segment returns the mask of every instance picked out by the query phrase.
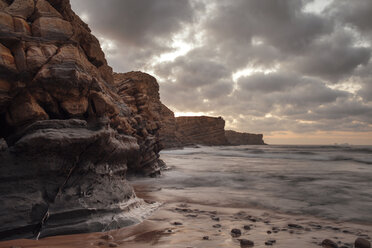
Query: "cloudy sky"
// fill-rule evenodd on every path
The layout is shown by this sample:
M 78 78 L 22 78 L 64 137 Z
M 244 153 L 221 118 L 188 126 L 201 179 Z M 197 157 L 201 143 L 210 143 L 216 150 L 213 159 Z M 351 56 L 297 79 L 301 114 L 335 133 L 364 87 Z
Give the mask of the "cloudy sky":
M 160 85 L 162 101 L 179 115 L 201 115 L 224 116 L 228 128 L 246 132 L 263 133 L 268 143 L 327 144 L 337 143 L 372 144 L 372 4 L 371 0 L 182 0 L 71 0 L 73 8 L 90 26 L 94 34 L 99 38 L 110 65 L 118 72 L 140 70 L 155 75 Z

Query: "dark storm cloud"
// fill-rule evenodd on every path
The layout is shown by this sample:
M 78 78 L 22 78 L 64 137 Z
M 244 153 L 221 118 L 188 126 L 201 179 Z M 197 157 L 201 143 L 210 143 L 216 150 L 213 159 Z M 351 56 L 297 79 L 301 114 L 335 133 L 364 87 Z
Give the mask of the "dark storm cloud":
M 314 41 L 303 55 L 293 59 L 293 67 L 308 75 L 313 75 L 322 77 L 336 82 L 345 75 L 349 75 L 360 65 L 364 66 L 368 64 L 371 56 L 371 49 L 368 47 L 355 46 L 355 41 L 352 34 L 344 30 L 338 30 L 331 35 L 326 36 L 319 40 Z
M 337 0 L 332 3 L 325 11 L 336 19 L 340 20 L 344 23 L 346 23 L 358 28 L 362 31 L 372 32 L 372 20 L 371 22 L 372 5 L 370 0 L 352 0 L 354 1 L 346 0 Z
M 121 57 L 114 57 L 114 65 L 115 69 L 129 70 L 137 67 L 142 66 L 150 60 L 151 56 L 158 55 L 164 52 L 172 50 L 172 36 L 183 28 L 187 24 L 192 23 L 195 13 L 189 0 L 176 1 L 170 0 L 158 0 L 154 1 L 142 0 L 71 0 L 72 4 L 77 13 L 88 15 L 88 23 L 93 29 L 94 33 L 105 38 L 116 42 L 118 48 L 113 52 Z M 198 3 L 197 8 L 204 7 Z
M 218 116 L 224 116 L 228 124 L 242 131 L 255 131 L 260 132 L 283 131 L 306 132 L 323 130 L 356 131 L 371 131 L 372 115 L 372 73 L 371 50 L 372 24 L 371 20 L 372 6 L 371 0 L 335 0 L 323 10 L 310 11 L 305 8 L 316 0 L 221 0 L 217 1 L 203 0 L 187 0 L 183 1 L 165 0 L 72 0 L 74 8 L 80 13 L 89 15 L 89 24 L 94 32 L 99 36 L 115 42 L 116 46 L 105 50 L 109 61 L 114 68 L 121 71 L 144 69 L 154 72 L 159 81 L 162 101 L 175 110 L 185 112 L 206 112 Z M 183 42 L 189 45 L 190 50 L 174 59 L 158 61 L 159 56 L 174 50 L 173 42 L 181 36 Z M 249 67 L 250 73 L 243 72 L 241 77 L 236 80 L 236 73 Z

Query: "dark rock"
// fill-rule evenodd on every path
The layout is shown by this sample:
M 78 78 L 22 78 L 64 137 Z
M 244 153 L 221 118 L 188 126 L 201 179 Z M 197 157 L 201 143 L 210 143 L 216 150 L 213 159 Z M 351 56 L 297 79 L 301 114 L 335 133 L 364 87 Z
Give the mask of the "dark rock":
M 251 230 L 251 226 L 247 225 L 244 225 L 243 228 L 245 230 Z
M 333 241 L 328 239 L 324 239 L 326 240 L 323 240 L 321 244 L 323 246 L 321 247 L 330 248 L 338 248 L 338 245 Z
M 276 243 L 276 240 L 275 239 L 271 239 L 265 242 L 266 247 L 267 246 L 271 246 Z
M 220 218 L 218 217 L 212 216 L 211 219 L 215 221 L 220 221 Z
M 297 229 L 301 229 L 304 228 L 300 225 L 296 224 L 288 224 L 288 227 L 291 228 Z
M 220 224 L 216 224 L 212 226 L 215 228 L 221 228 L 221 225 Z
M 231 230 L 231 236 L 236 237 L 242 236 L 241 235 L 241 231 L 242 230 L 238 229 L 235 228 Z
M 357 238 L 355 241 L 355 248 L 371 248 L 371 244 L 368 240 L 361 238 Z
M 107 246 L 112 247 L 117 247 L 119 246 L 115 243 L 109 243 L 109 245 Z
M 243 248 L 248 247 L 252 247 L 254 246 L 254 242 L 250 240 L 244 239 L 239 239 L 240 243 L 240 246 Z
M 271 231 L 267 231 L 267 234 L 271 234 L 272 232 Z
M 203 240 L 209 240 L 209 236 L 205 236 L 204 235 Z
M 184 225 L 180 222 L 173 222 L 172 224 L 177 226 L 182 225 Z

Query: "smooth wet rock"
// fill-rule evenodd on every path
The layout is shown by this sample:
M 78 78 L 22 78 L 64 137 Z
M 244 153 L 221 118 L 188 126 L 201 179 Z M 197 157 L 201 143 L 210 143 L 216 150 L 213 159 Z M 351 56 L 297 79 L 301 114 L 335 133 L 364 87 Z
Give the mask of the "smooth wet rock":
M 361 238 L 357 238 L 355 241 L 355 248 L 371 248 L 371 244 L 368 240 Z
M 235 228 L 231 230 L 231 236 L 236 237 L 242 236 L 241 235 L 241 231 L 242 230 L 238 229 Z
M 326 240 L 323 240 L 321 244 L 323 246 L 321 247 L 328 248 L 338 248 L 339 246 L 333 241 L 329 239 L 324 239 Z
M 240 243 L 240 246 L 243 248 L 249 247 L 253 247 L 254 246 L 254 242 L 250 240 L 244 239 L 239 239 Z

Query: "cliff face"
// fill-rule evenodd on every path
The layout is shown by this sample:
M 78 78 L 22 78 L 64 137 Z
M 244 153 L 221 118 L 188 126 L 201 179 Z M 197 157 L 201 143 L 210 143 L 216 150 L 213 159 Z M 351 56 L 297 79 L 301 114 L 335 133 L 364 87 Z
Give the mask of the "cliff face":
M 174 148 L 181 147 L 184 145 L 179 137 L 181 135 L 177 132 L 177 128 L 176 119 L 173 112 L 167 107 L 163 104 L 162 103 L 161 113 L 160 111 L 162 122 L 162 126 L 160 130 L 160 138 L 163 148 Z
M 151 116 L 152 106 L 147 110 L 141 108 L 141 95 L 129 91 L 117 90 L 112 73 L 112 69 L 108 66 L 98 41 L 90 32 L 89 28 L 72 11 L 68 0 L 0 0 L 0 203 L 0 239 L 6 239 L 24 237 L 28 238 L 60 234 L 106 230 L 121 227 L 138 222 L 152 206 L 146 204 L 137 198 L 126 180 L 127 169 L 147 174 L 156 173 L 159 166 L 158 155 L 159 147 L 156 134 L 158 127 L 155 116 L 148 122 L 142 121 Z M 127 100 L 128 93 L 135 99 L 137 110 Z M 146 92 L 149 97 L 157 94 L 158 87 Z
M 131 110 L 131 116 L 134 121 L 132 124 L 133 129 L 131 134 L 137 138 L 140 148 L 140 155 L 139 164 L 130 169 L 138 173 L 144 173 L 150 175 L 159 174 L 161 168 L 164 164 L 159 158 L 159 154 L 158 154 L 162 147 L 159 138 L 159 130 L 161 127 L 161 117 L 160 113 L 162 109 L 162 104 L 160 101 L 159 90 L 159 86 L 155 78 L 146 73 L 138 72 L 130 72 L 128 73 L 114 74 L 114 80 L 119 94 L 123 100 Z
M 225 127 L 225 121 L 220 117 L 217 118 L 213 117 L 201 116 L 199 117 L 176 117 L 176 123 L 177 135 L 182 144 L 186 145 L 190 144 L 211 145 L 215 146 L 218 145 L 227 145 L 228 142 L 225 136 L 224 125 Z
M 265 145 L 262 134 L 258 134 L 242 133 L 230 130 L 226 130 L 225 133 L 225 135 L 228 141 L 231 145 Z

